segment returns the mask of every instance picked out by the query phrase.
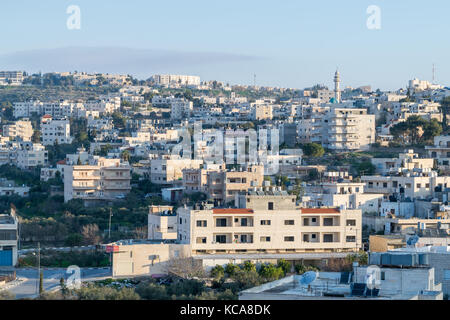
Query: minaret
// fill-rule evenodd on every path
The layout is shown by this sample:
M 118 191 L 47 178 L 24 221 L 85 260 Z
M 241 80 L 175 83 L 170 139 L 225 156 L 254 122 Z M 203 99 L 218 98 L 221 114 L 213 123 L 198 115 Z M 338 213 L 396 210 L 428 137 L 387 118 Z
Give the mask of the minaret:
M 334 88 L 335 98 L 336 102 L 339 103 L 341 102 L 340 82 L 340 75 L 338 70 L 337 69 L 334 77 L 335 89 Z

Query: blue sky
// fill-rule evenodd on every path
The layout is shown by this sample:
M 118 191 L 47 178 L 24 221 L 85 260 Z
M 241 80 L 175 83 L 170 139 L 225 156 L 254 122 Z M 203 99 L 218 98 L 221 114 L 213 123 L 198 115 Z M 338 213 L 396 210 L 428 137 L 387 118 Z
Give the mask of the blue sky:
M 1 1 L 0 40 L 0 69 L 24 69 L 31 72 L 62 71 L 116 72 L 129 73 L 144 79 L 155 73 L 175 73 L 199 75 L 205 80 L 217 79 L 225 82 L 251 84 L 255 73 L 257 84 L 301 88 L 319 83 L 332 86 L 332 77 L 338 65 L 344 86 L 371 85 L 375 88 L 396 89 L 405 86 L 408 80 L 415 77 L 431 80 L 432 63 L 436 64 L 438 83 L 450 85 L 450 41 L 446 38 L 450 27 L 448 16 L 450 5 L 446 0 L 385 0 L 301 1 L 229 0 L 225 1 L 185 0 L 152 1 L 138 0 L 121 1 L 101 0 L 36 0 Z M 381 10 L 381 30 L 369 30 L 366 26 L 367 15 L 366 10 L 369 5 L 378 5 Z M 81 10 L 81 30 L 68 30 L 66 25 L 68 5 L 78 5 Z

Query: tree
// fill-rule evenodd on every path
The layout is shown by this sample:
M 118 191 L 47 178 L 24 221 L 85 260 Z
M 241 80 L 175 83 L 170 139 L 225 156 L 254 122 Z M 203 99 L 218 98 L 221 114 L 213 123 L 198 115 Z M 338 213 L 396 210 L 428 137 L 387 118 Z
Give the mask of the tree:
M 304 144 L 303 150 L 304 154 L 309 157 L 322 157 L 325 152 L 324 148 L 319 144 L 313 143 L 309 143 L 305 145 Z
M 373 175 L 375 172 L 375 167 L 371 162 L 370 160 L 367 160 L 362 162 L 357 165 L 357 171 L 359 176 L 366 175 Z
M 442 133 L 442 127 L 436 119 L 433 119 L 429 121 L 419 116 L 410 116 L 406 121 L 399 123 L 395 125 L 390 129 L 390 133 L 394 136 L 395 139 L 400 139 L 404 143 L 414 144 L 430 142 L 436 136 Z
M 65 241 L 65 245 L 72 247 L 81 245 L 83 241 L 83 236 L 77 233 L 72 233 L 67 237 Z
M 33 134 L 31 138 L 31 141 L 34 143 L 40 143 L 41 136 L 41 132 L 38 130 L 34 130 Z
M 260 276 L 270 281 L 276 280 L 282 277 L 285 273 L 281 267 L 278 267 L 272 264 L 264 264 L 260 266 L 259 274 Z
M 240 268 L 238 266 L 231 263 L 228 263 L 225 268 L 225 272 L 230 276 L 232 276 L 236 274 Z
M 225 269 L 220 265 L 216 265 L 211 271 L 211 276 L 217 279 L 224 277 L 225 271 Z
M 248 272 L 255 271 L 256 271 L 256 267 L 255 264 L 250 261 L 245 261 L 242 267 L 243 270 Z
M 131 156 L 129 151 L 128 150 L 124 150 L 121 155 L 121 158 L 125 161 L 129 162 Z
M 95 245 L 99 243 L 101 239 L 101 237 L 99 234 L 99 228 L 97 224 L 89 224 L 82 227 L 82 233 L 85 243 L 89 245 Z
M 282 269 L 285 275 L 291 271 L 292 264 L 285 260 L 286 259 L 282 259 L 278 261 L 278 267 L 282 268 Z

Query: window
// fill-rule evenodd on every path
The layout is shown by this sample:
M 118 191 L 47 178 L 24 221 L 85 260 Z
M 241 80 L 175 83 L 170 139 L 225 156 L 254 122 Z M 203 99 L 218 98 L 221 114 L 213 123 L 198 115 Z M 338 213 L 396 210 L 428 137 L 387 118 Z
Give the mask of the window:
M 197 227 L 207 227 L 207 221 L 205 220 L 198 220 L 197 223 Z
M 333 218 L 324 218 L 323 223 L 324 226 L 333 226 Z
M 206 244 L 207 240 L 207 238 L 205 237 L 200 237 L 198 238 L 197 239 L 197 244 Z
M 421 188 L 421 184 L 419 182 L 417 185 L 418 190 L 419 189 Z
M 227 225 L 227 219 L 225 218 L 218 218 L 220 219 L 216 219 L 216 227 L 226 227 Z
M 261 220 L 260 223 L 262 225 L 271 225 L 271 220 Z
M 386 272 L 382 271 L 380 277 L 381 275 L 381 280 L 385 280 L 385 273 Z
M 383 188 L 387 188 L 387 183 L 383 183 Z
M 346 238 L 346 242 L 356 242 L 356 237 L 354 236 L 347 236 Z
M 346 223 L 347 226 L 356 226 L 356 220 L 352 220 L 354 219 L 350 220 L 347 220 Z
M 294 236 L 286 236 L 285 238 L 284 236 L 284 241 L 287 242 L 294 242 Z
M 324 234 L 323 237 L 323 242 L 328 243 L 333 242 L 333 235 L 331 234 Z
M 269 242 L 271 241 L 271 237 L 269 236 L 263 236 L 261 237 L 260 238 L 260 242 Z
M 226 235 L 216 235 L 216 242 L 219 243 L 224 243 L 228 242 L 226 240 Z
M 272 202 L 268 202 L 268 210 L 274 210 L 274 203 Z
M 295 223 L 295 221 L 293 220 L 285 220 L 284 223 L 286 225 L 294 225 Z
M 318 222 L 317 221 L 317 218 L 311 218 L 311 222 L 314 223 Z

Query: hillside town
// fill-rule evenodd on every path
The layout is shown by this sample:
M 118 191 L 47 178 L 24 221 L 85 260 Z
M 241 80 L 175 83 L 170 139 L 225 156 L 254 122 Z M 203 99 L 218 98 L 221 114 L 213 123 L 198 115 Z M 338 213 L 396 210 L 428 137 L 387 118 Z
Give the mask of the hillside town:
M 84 291 L 69 291 L 65 274 L 51 274 L 51 269 L 75 266 L 103 271 L 97 275 L 87 269 L 82 290 L 88 290 L 92 284 L 122 289 L 123 299 L 151 298 L 169 299 L 172 295 L 202 299 L 268 300 L 353 299 L 448 300 L 450 292 L 450 125 L 450 88 L 419 79 L 405 80 L 405 87 L 395 91 L 381 91 L 366 85 L 357 88 L 345 87 L 345 70 L 329 70 L 333 88 L 318 84 L 303 89 L 231 84 L 219 81 L 205 81 L 194 75 L 156 74 L 143 81 L 130 75 L 77 72 L 62 72 L 29 74 L 25 71 L 0 71 L 0 297 L 62 299 L 68 295 L 83 295 Z M 32 277 L 40 285 L 27 292 L 23 285 Z M 180 278 L 193 286 L 172 289 Z M 202 290 L 192 289 L 198 283 Z

